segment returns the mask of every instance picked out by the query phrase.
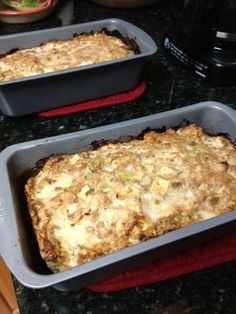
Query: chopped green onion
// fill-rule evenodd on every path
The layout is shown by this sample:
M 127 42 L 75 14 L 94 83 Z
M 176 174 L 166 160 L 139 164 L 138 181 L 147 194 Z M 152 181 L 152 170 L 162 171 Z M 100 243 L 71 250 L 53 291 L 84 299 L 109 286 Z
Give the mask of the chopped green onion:
M 131 181 L 132 179 L 132 175 L 129 173 L 125 172 L 123 173 L 122 173 L 118 176 L 120 180 L 125 181 Z
M 104 183 L 101 188 L 103 192 L 107 192 L 110 188 L 109 184 L 108 183 Z
M 199 149 L 195 148 L 191 150 L 189 150 L 189 155 L 193 157 L 194 157 L 200 154 L 201 152 Z
M 92 174 L 94 169 L 93 168 L 91 165 L 87 165 L 86 170 L 86 172 L 89 176 L 90 175 Z

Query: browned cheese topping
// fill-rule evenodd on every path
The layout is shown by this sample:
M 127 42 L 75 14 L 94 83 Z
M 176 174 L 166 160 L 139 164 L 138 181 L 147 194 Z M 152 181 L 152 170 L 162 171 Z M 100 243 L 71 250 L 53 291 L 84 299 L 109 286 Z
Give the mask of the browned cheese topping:
M 83 35 L 79 35 L 69 40 L 54 40 L 40 46 L 27 49 L 22 49 L 13 53 L 4 56 L 0 58 L 0 81 L 6 81 L 61 70 L 108 61 L 134 55 L 134 51 L 120 39 L 114 36 L 108 35 L 103 32 L 101 33 L 96 33 Z
M 70 155 L 55 156 L 49 158 L 42 169 L 36 176 L 29 179 L 25 187 L 30 213 L 42 256 L 53 271 L 61 271 L 104 255 L 136 244 L 140 242 L 178 228 L 233 210 L 236 205 L 236 150 L 234 145 L 228 140 L 222 136 L 210 136 L 206 134 L 195 124 L 176 130 L 170 129 L 163 133 L 152 131 L 145 134 L 143 139 L 134 139 L 130 141 L 104 145 L 97 149 Z

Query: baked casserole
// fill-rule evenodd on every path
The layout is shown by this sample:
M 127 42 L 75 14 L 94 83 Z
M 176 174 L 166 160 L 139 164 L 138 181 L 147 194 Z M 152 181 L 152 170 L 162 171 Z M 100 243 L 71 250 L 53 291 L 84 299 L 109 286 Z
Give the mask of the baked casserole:
M 138 50 L 133 41 L 121 36 L 115 36 L 104 31 L 100 32 L 95 32 L 87 34 L 80 34 L 71 39 L 63 40 L 53 40 L 41 45 L 40 46 L 26 49 L 21 49 L 2 56 L 0 58 L 0 82 L 5 81 L 28 77 L 35 75 L 53 72 L 101 62 L 109 61 L 134 55 Z
M 171 129 L 164 132 L 148 131 L 142 136 L 130 140 L 104 144 L 95 149 L 73 154 L 54 156 L 49 157 L 37 174 L 28 179 L 25 189 L 29 210 L 41 255 L 53 272 L 62 271 L 104 255 L 133 245 L 168 232 L 233 210 L 236 205 L 236 146 L 223 136 L 214 136 L 206 134 L 198 125 L 192 124 L 175 130 Z

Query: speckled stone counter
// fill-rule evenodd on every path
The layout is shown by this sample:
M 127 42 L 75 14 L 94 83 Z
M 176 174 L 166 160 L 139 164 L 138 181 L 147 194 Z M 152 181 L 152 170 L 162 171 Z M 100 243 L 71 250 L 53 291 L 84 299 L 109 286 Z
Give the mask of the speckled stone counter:
M 165 52 L 162 46 L 164 30 L 170 22 L 170 14 L 169 10 L 171 1 L 165 0 L 154 6 L 140 9 L 112 9 L 99 6 L 84 0 L 70 1 L 73 7 L 67 8 L 67 14 L 63 15 L 65 2 L 60 4 L 53 15 L 43 21 L 22 25 L 14 25 L 0 24 L 0 35 L 59 26 L 63 23 L 77 23 L 111 17 L 119 17 L 139 26 L 151 35 L 159 47 L 158 53 L 150 60 L 145 69 L 144 76 L 148 86 L 147 92 L 138 100 L 134 102 L 102 109 L 89 111 L 58 118 L 40 118 L 35 115 L 17 118 L 11 118 L 0 115 L 0 150 L 12 144 L 35 139 L 67 133 L 131 119 L 207 100 L 215 100 L 236 108 L 236 87 L 211 87 L 200 78 L 190 72 Z M 206 270 L 144 287 L 134 288 L 114 293 L 102 294 L 90 292 L 86 289 L 76 292 L 59 292 L 51 288 L 35 290 L 25 288 L 14 279 L 20 309 L 23 314 L 34 313 L 40 314 L 47 313 L 67 314 L 76 313 L 150 313 L 154 314 L 181 313 L 236 313 L 236 262 L 231 262 Z M 70 9 L 73 9 L 70 17 Z

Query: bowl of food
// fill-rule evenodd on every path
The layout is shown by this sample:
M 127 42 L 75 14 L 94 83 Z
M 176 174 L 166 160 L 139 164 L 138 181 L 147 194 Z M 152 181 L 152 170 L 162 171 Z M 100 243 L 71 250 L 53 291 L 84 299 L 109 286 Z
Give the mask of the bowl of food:
M 15 24 L 20 23 L 28 23 L 36 21 L 45 18 L 50 15 L 53 11 L 58 1 L 59 0 L 3 0 L 0 5 L 0 22 Z

